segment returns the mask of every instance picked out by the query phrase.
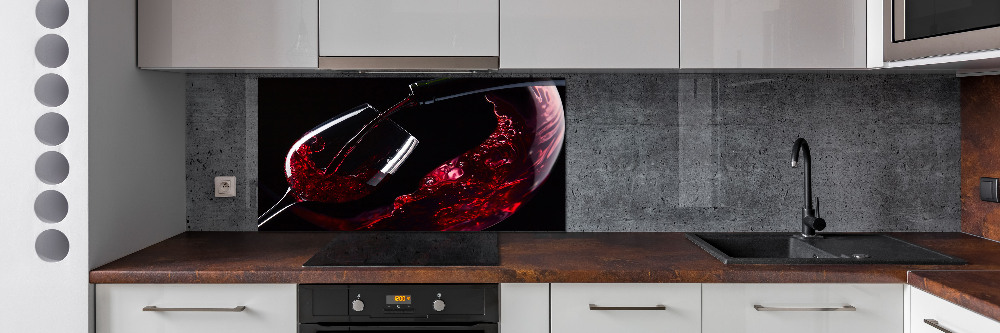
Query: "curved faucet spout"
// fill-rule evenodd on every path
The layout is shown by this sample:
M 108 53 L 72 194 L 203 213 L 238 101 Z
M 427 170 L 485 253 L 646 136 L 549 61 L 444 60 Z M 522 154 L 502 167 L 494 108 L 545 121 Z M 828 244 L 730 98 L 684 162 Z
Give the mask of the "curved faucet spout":
M 802 164 L 804 165 L 803 180 L 803 192 L 804 198 L 802 216 L 802 236 L 807 237 L 816 237 L 815 231 L 824 229 L 826 225 L 825 220 L 816 216 L 816 213 L 812 205 L 811 165 L 811 156 L 809 147 L 807 141 L 803 138 L 799 138 L 794 142 L 792 154 L 792 168 L 798 167 L 798 162 L 801 151 L 802 155 Z
M 809 146 L 807 142 L 804 138 L 799 138 L 794 142 L 791 161 L 793 169 L 794 168 L 798 167 L 798 162 L 801 150 L 802 156 L 804 168 L 804 209 L 812 210 L 811 166 L 811 156 Z

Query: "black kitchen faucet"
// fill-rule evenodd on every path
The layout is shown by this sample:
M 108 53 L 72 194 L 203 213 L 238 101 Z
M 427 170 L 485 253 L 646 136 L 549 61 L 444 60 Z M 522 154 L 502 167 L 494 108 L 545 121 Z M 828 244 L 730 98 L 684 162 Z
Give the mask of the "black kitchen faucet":
M 815 211 L 812 206 L 811 161 L 810 150 L 808 144 L 804 138 L 799 138 L 794 142 L 791 163 L 793 168 L 798 166 L 799 153 L 802 152 L 804 168 L 804 200 L 801 237 L 809 238 L 822 237 L 817 235 L 815 231 L 822 231 L 826 226 L 825 220 L 817 216 Z M 817 197 L 817 209 L 819 205 Z

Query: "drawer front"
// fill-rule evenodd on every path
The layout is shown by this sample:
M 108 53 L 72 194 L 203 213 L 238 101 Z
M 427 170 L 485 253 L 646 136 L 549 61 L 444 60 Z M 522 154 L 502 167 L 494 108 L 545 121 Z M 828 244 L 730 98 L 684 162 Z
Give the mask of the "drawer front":
M 319 56 L 402 56 L 406 57 L 423 56 L 499 56 L 499 0 L 319 0 Z
M 879 333 L 903 331 L 904 285 L 898 284 L 703 284 L 703 328 L 705 333 L 781 333 L 785 332 L 808 333 L 866 332 Z M 844 306 L 853 306 L 855 311 L 820 311 L 832 309 L 845 309 Z
M 696 333 L 700 331 L 701 306 L 700 302 L 701 284 L 551 284 L 551 333 L 592 332 L 598 333 L 619 332 L 639 333 L 652 332 Z M 598 308 L 592 310 L 591 304 Z
M 936 321 L 938 326 L 950 332 L 957 333 L 1000 332 L 1000 323 L 957 305 L 915 288 L 910 288 L 910 298 L 911 306 L 910 321 L 911 333 L 939 333 L 944 332 L 924 321 L 930 319 Z
M 297 330 L 296 305 L 296 286 L 292 284 L 189 284 L 185 285 L 167 284 L 98 284 L 96 288 L 96 327 L 98 333 L 158 332 L 168 333 L 235 332 L 245 333 L 250 332 L 293 332 Z M 244 310 L 237 312 L 203 311 L 207 309 L 231 309 L 244 305 Z M 154 306 L 164 311 L 142 311 L 146 306 Z M 201 311 L 169 311 L 178 308 L 186 309 L 197 308 Z

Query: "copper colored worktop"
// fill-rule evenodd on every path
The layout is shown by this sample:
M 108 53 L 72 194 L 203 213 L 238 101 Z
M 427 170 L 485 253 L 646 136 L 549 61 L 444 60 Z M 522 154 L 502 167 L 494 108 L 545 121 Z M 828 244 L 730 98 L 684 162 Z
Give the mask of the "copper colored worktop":
M 917 288 L 995 320 L 1000 321 L 1000 271 L 911 271 L 908 275 L 908 283 Z
M 1000 244 L 961 233 L 892 233 L 894 237 L 966 260 L 970 264 L 955 266 L 903 265 L 725 265 L 686 239 L 682 233 L 504 233 L 500 235 L 500 266 L 458 267 L 301 267 L 305 262 L 333 237 L 328 233 L 240 232 L 186 232 L 98 268 L 90 273 L 91 283 L 497 283 L 520 282 L 657 282 L 686 283 L 906 283 L 909 270 L 1000 270 Z

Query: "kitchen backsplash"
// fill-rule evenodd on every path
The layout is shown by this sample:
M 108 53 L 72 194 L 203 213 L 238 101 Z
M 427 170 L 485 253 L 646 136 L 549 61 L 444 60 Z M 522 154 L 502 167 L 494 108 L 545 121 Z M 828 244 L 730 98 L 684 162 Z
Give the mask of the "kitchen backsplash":
M 802 202 L 802 170 L 790 168 L 792 142 L 798 137 L 809 139 L 813 160 L 813 193 L 821 199 L 820 215 L 828 221 L 828 231 L 958 231 L 960 227 L 960 129 L 959 79 L 949 75 L 834 73 L 797 74 L 538 74 L 567 78 L 567 194 L 567 231 L 798 231 Z M 257 78 L 262 77 L 348 77 L 360 74 L 189 74 L 187 78 L 187 213 L 189 230 L 256 230 L 257 124 Z M 237 176 L 237 198 L 214 198 L 212 178 L 222 175 Z M 452 76 L 527 76 L 510 74 L 464 74 Z
M 961 231 L 1000 241 L 1000 203 L 981 201 L 979 195 L 980 177 L 1000 178 L 1000 144 L 1000 134 L 995 127 L 1000 118 L 1000 76 L 962 77 L 961 92 L 961 113 L 964 120 L 961 126 L 961 200 L 962 204 L 961 217 Z

